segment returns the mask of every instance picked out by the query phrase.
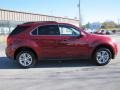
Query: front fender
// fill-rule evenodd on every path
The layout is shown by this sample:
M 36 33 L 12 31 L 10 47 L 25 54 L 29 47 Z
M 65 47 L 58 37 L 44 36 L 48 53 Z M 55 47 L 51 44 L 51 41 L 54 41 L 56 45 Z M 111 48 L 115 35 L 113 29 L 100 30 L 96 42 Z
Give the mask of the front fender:
M 93 54 L 97 48 L 104 47 L 109 48 L 112 53 L 112 55 L 113 59 L 116 53 L 115 45 L 113 41 L 109 40 L 103 40 L 105 41 L 101 40 L 95 40 L 95 41 L 91 43 L 91 47 L 93 47 L 92 51 L 90 52 Z

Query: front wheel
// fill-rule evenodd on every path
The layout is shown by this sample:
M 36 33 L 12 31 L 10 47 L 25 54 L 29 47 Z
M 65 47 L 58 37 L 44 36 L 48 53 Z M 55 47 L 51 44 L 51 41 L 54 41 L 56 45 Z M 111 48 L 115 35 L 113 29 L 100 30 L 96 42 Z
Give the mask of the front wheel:
M 112 55 L 109 49 L 105 48 L 101 48 L 95 51 L 97 52 L 94 53 L 94 57 L 93 58 L 95 63 L 100 66 L 106 65 L 110 62 Z
M 30 51 L 21 51 L 17 54 L 16 59 L 17 61 L 20 66 L 24 68 L 29 68 L 33 67 L 36 63 L 36 61 L 34 53 L 33 53 Z

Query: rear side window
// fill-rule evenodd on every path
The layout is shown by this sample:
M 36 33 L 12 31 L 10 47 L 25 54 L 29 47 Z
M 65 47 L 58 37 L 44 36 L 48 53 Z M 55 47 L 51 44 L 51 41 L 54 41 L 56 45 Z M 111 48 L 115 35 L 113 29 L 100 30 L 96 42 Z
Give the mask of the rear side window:
M 58 25 L 44 25 L 46 26 L 41 26 L 36 29 L 32 31 L 32 35 L 60 35 L 60 31 L 59 30 Z
M 38 33 L 38 29 L 34 29 L 36 30 L 32 31 L 32 35 L 37 35 Z
M 60 34 L 59 30 L 58 25 L 45 25 L 47 26 L 42 26 L 38 28 L 38 35 L 60 35 Z
M 28 29 L 30 27 L 28 26 L 18 26 L 9 34 L 11 35 L 15 35 L 20 33 Z

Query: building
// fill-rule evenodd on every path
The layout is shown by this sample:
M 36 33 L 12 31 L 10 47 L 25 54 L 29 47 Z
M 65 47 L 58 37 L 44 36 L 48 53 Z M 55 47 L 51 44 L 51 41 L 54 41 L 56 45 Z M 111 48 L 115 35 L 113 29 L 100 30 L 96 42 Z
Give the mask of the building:
M 69 23 L 74 25 L 79 26 L 79 21 L 74 19 L 67 18 L 61 17 L 51 16 L 39 14 L 24 12 L 14 11 L 10 10 L 0 9 L 0 34 L 7 34 L 11 32 L 16 26 L 18 24 L 24 23 L 24 22 L 39 21 L 53 21 L 62 22 Z

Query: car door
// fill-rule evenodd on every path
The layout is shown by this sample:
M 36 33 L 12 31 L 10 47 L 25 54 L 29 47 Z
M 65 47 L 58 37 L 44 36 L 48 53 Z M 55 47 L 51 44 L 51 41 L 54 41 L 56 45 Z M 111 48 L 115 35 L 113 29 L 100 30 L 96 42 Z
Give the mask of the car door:
M 55 25 L 47 25 L 41 26 L 36 29 L 32 32 L 33 36 L 32 34 L 32 39 L 38 44 L 40 48 L 40 53 L 41 51 L 40 55 L 42 58 L 49 59 L 56 59 L 73 58 L 80 58 L 84 57 L 85 53 L 85 52 L 87 49 L 87 43 L 85 39 L 84 38 L 84 37 L 79 38 L 80 36 L 80 32 L 72 27 L 67 25 L 60 25 L 62 24 L 58 25 L 57 24 Z
M 57 24 L 52 25 L 54 24 L 50 25 L 47 25 L 41 26 L 34 30 L 33 29 L 32 35 L 32 39 L 38 44 L 40 48 L 40 53 L 41 51 L 40 55 L 41 57 L 46 59 L 61 58 L 64 52 L 63 52 L 65 48 L 65 44 L 63 43 L 64 44 L 59 44 L 58 41 L 62 41 L 62 37 L 60 36 L 60 32 Z
M 88 50 L 89 44 L 88 46 L 87 38 L 86 36 L 82 36 L 80 31 L 76 28 L 72 26 L 63 24 L 60 24 L 59 27 L 61 38 L 62 36 L 61 40 L 58 41 L 59 44 L 58 44 L 60 47 L 60 50 L 61 48 L 64 54 L 63 57 L 68 58 L 86 58 L 86 57 L 88 54 Z M 61 46 L 62 44 L 63 46 L 62 48 Z

